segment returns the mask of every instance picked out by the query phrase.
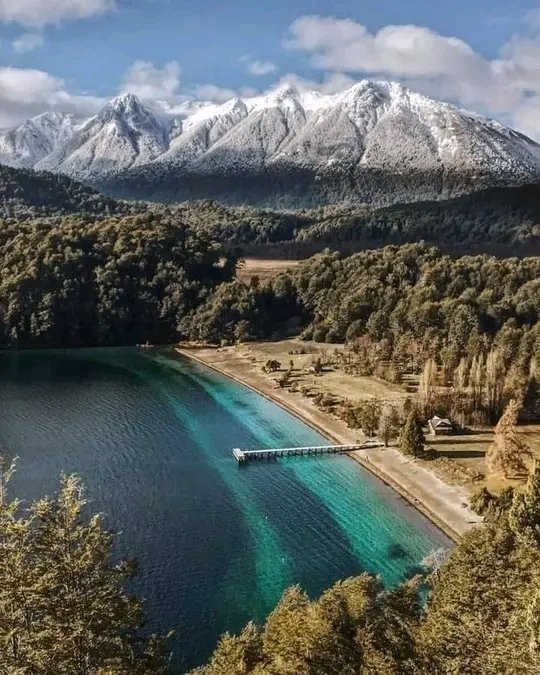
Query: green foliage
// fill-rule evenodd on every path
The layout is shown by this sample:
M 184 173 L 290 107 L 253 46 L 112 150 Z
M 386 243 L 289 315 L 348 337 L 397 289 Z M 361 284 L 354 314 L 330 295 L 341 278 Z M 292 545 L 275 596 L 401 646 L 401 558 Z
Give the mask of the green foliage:
M 172 342 L 180 336 L 178 325 L 201 301 L 213 287 L 232 277 L 235 259 L 220 259 L 221 249 L 203 233 L 194 231 L 181 222 L 161 215 L 147 214 L 105 220 L 95 225 L 88 225 L 79 220 L 66 218 L 56 225 L 36 222 L 7 227 L 0 231 L 0 346 L 33 347 L 132 344 L 143 342 Z
M 402 204 L 384 208 L 350 207 L 334 204 L 310 210 L 276 212 L 252 208 L 227 207 L 214 201 L 207 200 L 187 202 L 167 208 L 178 213 L 186 222 L 198 227 L 203 227 L 218 240 L 227 242 L 230 248 L 241 247 L 244 253 L 258 257 L 293 258 L 306 258 L 328 247 L 348 253 L 389 244 L 401 244 L 423 240 L 466 253 L 473 249 L 514 252 L 517 245 L 523 245 L 524 252 L 535 252 L 540 243 L 540 189 L 538 184 L 515 188 L 495 188 L 459 198 L 443 201 Z
M 527 484 L 524 491 L 516 494 L 509 512 L 509 524 L 516 536 L 540 547 L 540 463 L 536 463 L 528 478 Z
M 243 630 L 239 636 L 232 636 L 228 633 L 224 634 L 221 638 L 209 664 L 205 667 L 194 671 L 201 675 L 242 675 L 255 672 L 258 664 L 262 659 L 263 655 L 261 635 L 259 630 L 251 621 Z
M 40 675 L 89 675 L 93 673 L 108 673 L 116 675 L 149 675 L 153 673 L 165 673 L 168 659 L 164 640 L 155 636 L 144 638 L 137 634 L 143 619 L 141 602 L 125 594 L 124 588 L 136 571 L 133 562 L 110 563 L 114 536 L 104 530 L 101 516 L 87 518 L 82 514 L 85 503 L 80 482 L 76 477 L 63 477 L 58 494 L 35 502 L 25 511 L 18 501 L 8 501 L 6 490 L 12 472 L 1 465 L 0 473 L 0 672 L 15 675 L 35 674 Z
M 472 497 L 470 501 L 471 508 L 477 513 L 489 521 L 496 521 L 507 514 L 512 505 L 515 496 L 513 487 L 510 486 L 503 489 L 499 495 L 492 494 L 488 489 L 484 487 L 477 491 Z
M 396 407 L 390 404 L 386 404 L 382 406 L 379 418 L 377 430 L 378 437 L 388 446 L 389 442 L 396 437 L 399 431 L 400 421 L 400 416 Z
M 420 615 L 417 581 L 412 581 L 391 592 L 384 591 L 379 580 L 366 574 L 337 583 L 316 601 L 312 601 L 296 586 L 285 592 L 260 633 L 253 627 L 248 626 L 250 639 L 245 639 L 245 631 L 237 638 L 224 636 L 208 666 L 196 671 L 201 675 L 220 675 L 242 673 L 257 673 L 261 675 L 301 675 L 383 673 L 390 675 L 400 675 L 407 672 L 415 653 L 414 634 Z M 245 657 L 247 644 L 249 644 L 249 666 Z
M 45 172 L 37 172 L 26 169 L 16 169 L 0 164 L 0 193 L 2 200 L 0 207 L 0 218 L 16 218 L 20 220 L 46 216 L 59 216 L 78 213 L 98 217 L 127 214 L 144 209 L 142 205 L 130 204 L 112 199 L 83 184 L 62 175 Z
M 482 675 L 496 675 L 503 673 L 522 675 L 537 673 L 538 660 L 530 651 L 531 635 L 526 623 L 532 595 L 540 580 L 540 549 L 516 542 L 513 533 L 503 524 L 488 524 L 473 530 L 464 537 L 451 553 L 447 562 L 433 581 L 433 594 L 429 602 L 427 614 L 419 632 L 419 648 L 424 655 L 427 673 L 466 673 Z
M 378 427 L 381 414 L 381 404 L 375 400 L 370 400 L 360 404 L 349 407 L 346 414 L 346 420 L 349 427 L 362 430 L 365 435 L 369 437 L 373 436 Z
M 402 452 L 407 455 L 411 455 L 415 457 L 420 457 L 424 454 L 425 438 L 423 431 L 422 424 L 415 409 L 411 410 L 401 431 L 399 439 L 399 447 Z

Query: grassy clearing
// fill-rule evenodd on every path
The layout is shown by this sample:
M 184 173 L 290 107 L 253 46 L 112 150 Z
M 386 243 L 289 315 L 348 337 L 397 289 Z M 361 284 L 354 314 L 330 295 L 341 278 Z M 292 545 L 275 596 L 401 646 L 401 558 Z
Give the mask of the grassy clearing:
M 359 376 L 345 373 L 340 369 L 331 365 L 324 365 L 322 374 L 317 375 L 309 370 L 319 357 L 323 363 L 331 361 L 335 351 L 343 349 L 344 345 L 308 342 L 296 338 L 272 342 L 258 342 L 242 345 L 237 348 L 251 363 L 256 369 L 262 371 L 264 365 L 270 360 L 277 360 L 281 365 L 280 369 L 266 376 L 277 381 L 281 375 L 290 369 L 291 362 L 290 386 L 293 391 L 303 391 L 310 399 L 322 394 L 327 401 L 337 403 L 346 400 L 359 403 L 371 399 L 389 401 L 399 405 L 408 397 L 414 398 L 418 377 L 405 378 L 403 386 L 394 385 L 375 377 Z M 434 437 L 427 435 L 427 443 L 437 451 L 439 458 L 422 464 L 435 471 L 446 482 L 461 485 L 471 492 L 485 485 L 491 491 L 498 492 L 506 486 L 519 484 L 519 481 L 505 479 L 497 475 L 489 474 L 485 459 L 486 452 L 493 439 L 492 429 L 486 428 L 467 434 Z M 534 457 L 540 461 L 540 425 L 528 425 L 520 427 L 520 432 L 527 435 Z M 326 408 L 329 415 L 336 407 L 331 404 Z
M 487 468 L 485 458 L 486 453 L 493 440 L 493 432 L 489 428 L 472 434 L 451 436 L 428 437 L 428 444 L 440 453 L 440 458 L 433 463 L 435 469 L 448 481 L 461 484 L 473 489 L 485 486 L 492 492 L 500 492 L 504 487 L 520 485 L 525 481 L 506 479 L 496 474 L 490 474 Z M 519 426 L 519 432 L 525 435 L 529 442 L 533 456 L 531 463 L 536 459 L 540 462 L 540 425 L 536 424 Z
M 373 377 L 365 377 L 345 374 L 342 370 L 324 364 L 322 375 L 316 375 L 308 371 L 319 356 L 323 363 L 337 350 L 342 349 L 344 345 L 307 342 L 295 339 L 290 339 L 273 342 L 258 342 L 246 344 L 241 348 L 248 351 L 253 363 L 262 369 L 267 360 L 274 359 L 281 363 L 281 372 L 288 370 L 291 360 L 293 365 L 291 376 L 291 381 L 295 383 L 298 388 L 309 387 L 313 395 L 320 393 L 357 402 L 375 398 L 386 400 L 404 400 L 407 396 L 407 392 L 400 387 Z
M 281 273 L 299 265 L 301 261 L 297 260 L 276 260 L 268 259 L 246 258 L 240 267 L 237 272 L 237 278 L 242 281 L 248 281 L 253 276 L 257 276 L 262 280 L 270 279 Z

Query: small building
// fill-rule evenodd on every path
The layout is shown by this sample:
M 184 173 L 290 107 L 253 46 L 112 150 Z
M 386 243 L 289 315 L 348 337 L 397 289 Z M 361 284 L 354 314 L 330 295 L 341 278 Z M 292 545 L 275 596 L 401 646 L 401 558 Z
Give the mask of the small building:
M 440 435 L 448 435 L 454 433 L 454 427 L 451 421 L 447 418 L 442 418 L 435 416 L 428 421 L 428 425 L 430 433 L 435 436 Z

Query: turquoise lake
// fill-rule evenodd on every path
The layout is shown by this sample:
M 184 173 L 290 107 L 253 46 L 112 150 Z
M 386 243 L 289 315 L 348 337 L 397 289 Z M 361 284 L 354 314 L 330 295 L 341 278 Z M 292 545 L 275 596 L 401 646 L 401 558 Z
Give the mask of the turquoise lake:
M 251 618 L 262 622 L 288 585 L 299 583 L 314 597 L 338 579 L 366 571 L 380 575 L 389 586 L 415 573 L 427 553 L 453 545 L 448 538 L 399 496 L 351 460 L 342 456 L 294 458 L 239 467 L 231 456 L 232 447 L 257 448 L 325 443 L 325 438 L 271 402 L 212 371 L 182 359 L 169 350 L 99 349 L 94 350 L 0 353 L 0 442 L 7 456 L 19 455 L 19 470 L 12 484 L 12 493 L 29 500 L 55 490 L 60 472 L 75 472 L 83 478 L 93 511 L 105 513 L 107 525 L 120 532 L 118 554 L 137 557 L 141 569 L 133 590 L 144 597 L 151 630 L 175 629 L 173 643 L 175 672 L 181 673 L 205 661 L 223 630 L 237 631 Z

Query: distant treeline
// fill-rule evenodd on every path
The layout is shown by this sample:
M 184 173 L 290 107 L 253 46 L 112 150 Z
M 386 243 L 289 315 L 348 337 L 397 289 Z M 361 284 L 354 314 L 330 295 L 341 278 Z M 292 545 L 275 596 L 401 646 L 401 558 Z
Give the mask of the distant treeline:
M 54 220 L 69 214 L 77 214 L 85 220 L 107 218 L 113 215 L 127 215 L 151 211 L 204 230 L 231 250 L 239 248 L 243 254 L 279 258 L 287 257 L 306 258 L 328 247 L 348 254 L 377 246 L 425 241 L 457 254 L 473 251 L 505 255 L 520 255 L 540 252 L 540 184 L 514 188 L 494 188 L 463 197 L 439 202 L 419 202 L 382 208 L 327 206 L 312 210 L 290 211 L 270 211 L 247 207 L 228 207 L 212 201 L 198 201 L 172 205 L 147 204 L 114 200 L 64 176 L 0 166 L 0 215 L 7 220 L 26 220 L 46 217 Z
M 511 351 L 526 331 L 536 330 L 540 311 L 540 257 L 499 259 L 487 255 L 456 258 L 443 254 L 439 249 L 419 243 L 367 251 L 347 257 L 335 252 L 324 252 L 263 284 L 254 279 L 248 285 L 237 281 L 220 286 L 183 325 L 192 337 L 207 341 L 268 337 L 280 327 L 296 324 L 304 327 L 304 336 L 322 342 L 352 341 L 365 336 L 376 341 L 386 339 L 390 344 L 390 352 L 399 351 L 401 338 L 414 339 L 452 365 L 463 355 L 482 346 L 487 348 L 500 333 L 512 336 Z
M 304 258 L 321 251 L 326 247 L 348 253 L 379 246 L 424 241 L 442 246 L 450 252 L 462 253 L 471 251 L 510 254 L 540 252 L 540 185 L 531 185 L 517 188 L 495 188 L 457 199 L 447 201 L 414 203 L 377 209 L 365 208 L 351 208 L 334 205 L 310 211 L 282 212 L 259 211 L 251 208 L 224 207 L 214 202 L 194 202 L 176 207 L 188 222 L 205 228 L 231 246 L 240 246 L 245 254 L 279 258 L 285 257 Z
M 4 219 L 27 219 L 46 216 L 60 216 L 77 213 L 95 217 L 123 214 L 140 209 L 139 205 L 115 200 L 63 175 L 46 172 L 38 172 L 28 169 L 16 169 L 0 165 L 0 216 Z

